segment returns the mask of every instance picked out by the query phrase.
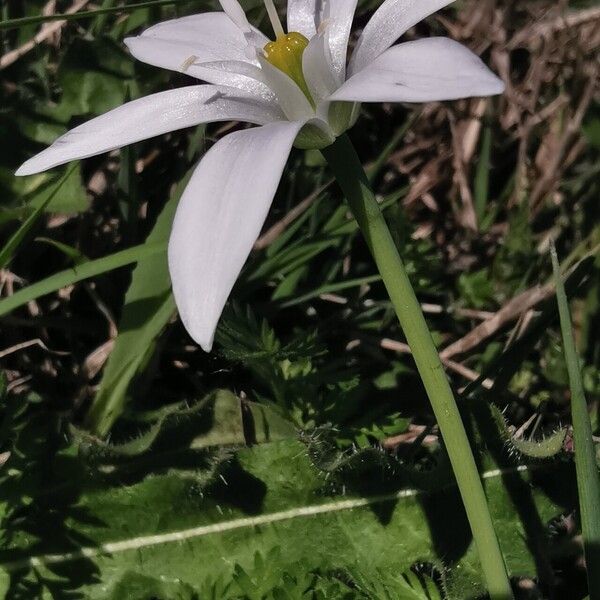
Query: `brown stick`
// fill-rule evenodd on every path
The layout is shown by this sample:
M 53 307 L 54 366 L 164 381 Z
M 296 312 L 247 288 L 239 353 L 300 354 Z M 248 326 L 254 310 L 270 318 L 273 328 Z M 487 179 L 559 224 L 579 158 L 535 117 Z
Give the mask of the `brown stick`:
M 480 374 L 473 370 L 457 362 L 447 359 L 442 358 L 442 363 L 449 369 L 455 372 L 465 378 L 471 381 L 479 380 Z M 405 354 L 412 354 L 408 344 L 387 338 L 385 338 L 380 341 L 380 346 L 383 348 Z M 486 379 L 482 382 L 482 386 L 488 389 L 492 388 L 494 382 L 490 379 Z
M 56 33 L 67 23 L 67 20 L 58 20 L 44 25 L 38 33 L 30 40 L 21 46 L 3 55 L 0 59 L 0 70 L 4 69 L 15 62 L 42 42 L 53 36 Z M 90 0 L 77 0 L 65 13 L 72 14 L 78 11 L 87 4 Z
M 64 356 L 69 355 L 69 352 L 57 351 L 50 350 L 43 342 L 40 338 L 36 338 L 31 340 L 25 341 L 0 351 L 0 359 L 19 351 L 33 346 L 38 346 L 49 353 Z
M 593 7 L 588 9 L 573 11 L 567 14 L 551 20 L 543 21 L 527 27 L 514 35 L 512 39 L 507 46 L 509 50 L 515 49 L 521 45 L 538 38 L 565 29 L 574 28 L 596 20 L 600 20 L 600 7 Z
M 318 188 L 307 197 L 291 209 L 285 216 L 266 231 L 255 243 L 253 249 L 260 250 L 267 247 L 277 239 L 294 220 L 307 210 L 320 195 L 324 191 L 335 181 L 332 179 L 327 182 Z
M 554 285 L 550 283 L 543 286 L 537 286 L 521 293 L 506 304 L 490 318 L 482 322 L 466 335 L 448 346 L 439 354 L 443 361 L 456 355 L 461 354 L 475 347 L 491 336 L 506 324 L 510 322 L 529 309 L 551 296 L 554 292 Z

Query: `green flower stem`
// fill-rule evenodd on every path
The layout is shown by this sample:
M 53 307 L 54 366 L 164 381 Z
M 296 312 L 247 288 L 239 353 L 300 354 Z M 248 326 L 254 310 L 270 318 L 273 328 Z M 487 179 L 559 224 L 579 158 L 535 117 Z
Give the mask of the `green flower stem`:
M 348 137 L 343 134 L 333 145 L 321 150 L 343 191 L 370 249 L 385 285 L 407 340 L 439 425 L 455 475 L 475 541 L 488 590 L 493 600 L 510 600 L 513 596 L 505 565 L 488 507 L 484 491 L 465 429 L 455 399 L 421 309 L 383 215 L 371 189 L 367 177 Z

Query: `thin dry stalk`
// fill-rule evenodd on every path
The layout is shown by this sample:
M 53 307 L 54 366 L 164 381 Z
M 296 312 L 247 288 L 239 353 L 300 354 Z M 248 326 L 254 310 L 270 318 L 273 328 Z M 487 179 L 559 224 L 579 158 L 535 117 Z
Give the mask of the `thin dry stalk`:
M 467 334 L 441 351 L 440 355 L 444 361 L 456 355 L 462 354 L 474 348 L 493 335 L 503 327 L 536 305 L 550 297 L 554 292 L 554 286 L 551 282 L 543 286 L 536 286 L 523 292 L 508 302 L 492 317 L 484 321 Z
M 4 54 L 0 59 L 0 70 L 4 69 L 12 64 L 37 46 L 41 43 L 50 39 L 58 33 L 68 20 L 61 20 L 45 24 L 37 34 L 33 38 L 17 48 Z M 66 10 L 66 14 L 72 14 L 82 9 L 91 0 L 77 0 L 70 8 Z

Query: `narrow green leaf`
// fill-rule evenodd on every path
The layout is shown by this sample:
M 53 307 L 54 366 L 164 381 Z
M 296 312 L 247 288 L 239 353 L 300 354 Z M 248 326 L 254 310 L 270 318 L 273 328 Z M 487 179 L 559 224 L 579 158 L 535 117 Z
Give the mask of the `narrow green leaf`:
M 24 26 L 58 20 L 76 20 L 90 17 L 94 17 L 101 14 L 119 13 L 130 12 L 138 9 L 168 5 L 188 3 L 192 0 L 149 0 L 151 1 L 130 4 L 121 6 L 100 8 L 94 10 L 71 13 L 61 13 L 49 15 L 40 15 L 11 19 L 0 22 L 0 30 L 4 30 L 18 28 Z
M 481 144 L 480 153 L 474 180 L 474 207 L 479 225 L 483 222 L 485 216 L 488 199 L 489 177 L 492 143 L 492 131 L 490 123 L 484 126 Z
M 333 293 L 360 286 L 381 281 L 381 275 L 375 275 L 349 280 L 337 282 L 328 285 L 324 285 L 312 291 L 287 301 L 281 304 L 282 308 L 293 306 L 327 293 Z
M 580 366 L 574 340 L 568 303 L 560 271 L 556 250 L 552 243 L 551 254 L 560 319 L 564 353 L 569 377 L 575 458 L 583 538 L 590 598 L 594 600 L 600 600 L 600 477 L 597 466 L 590 418 L 584 392 Z
M 306 264 L 315 257 L 329 248 L 342 246 L 350 236 L 355 235 L 358 230 L 358 225 L 354 219 L 347 217 L 347 211 L 344 206 L 340 206 L 326 223 L 321 226 L 321 235 L 315 235 L 292 242 L 272 254 L 268 251 L 266 257 L 258 264 L 254 270 L 250 270 L 245 276 L 248 281 L 260 280 L 275 276 L 289 273 Z M 407 187 L 402 187 L 385 197 L 380 205 L 382 211 L 394 206 L 407 191 Z M 269 250 L 273 251 L 275 244 Z
M 413 111 L 402 126 L 397 129 L 391 139 L 374 162 L 370 166 L 365 169 L 368 177 L 371 182 L 375 180 L 385 165 L 393 151 L 394 151 L 403 138 L 420 116 L 420 111 Z
M 104 26 L 110 13 L 107 13 L 106 10 L 114 7 L 116 0 L 104 0 L 98 8 L 101 12 L 96 14 L 92 23 L 90 27 L 90 33 L 95 37 L 102 32 Z
M 68 258 L 73 261 L 74 264 L 78 265 L 88 261 L 88 258 L 77 248 L 50 238 L 38 237 L 34 241 L 47 244 L 54 247 L 62 253 Z
M 128 388 L 141 367 L 147 362 L 148 354 L 153 351 L 155 338 L 160 334 L 177 309 L 171 292 L 140 301 L 139 309 L 143 322 L 132 329 L 127 329 L 127 324 L 133 321 L 135 304 L 127 303 L 127 312 L 123 316 L 120 323 L 122 329 L 115 342 L 115 346 L 109 358 L 99 391 L 94 399 L 86 420 L 86 426 L 100 436 L 106 435 L 115 421 L 122 413 L 126 402 Z
M 55 274 L 43 280 L 22 289 L 11 296 L 0 300 L 0 317 L 7 314 L 28 302 L 72 284 L 113 270 L 139 261 L 145 258 L 165 251 L 166 247 L 165 241 L 153 244 L 141 244 L 96 260 L 91 260 L 82 265 L 73 267 Z
M 126 295 L 121 318 L 118 328 L 119 334 L 104 371 L 99 390 L 93 402 L 87 417 L 87 426 L 96 434 L 102 436 L 106 435 L 125 407 L 128 389 L 133 378 L 145 362 L 148 353 L 153 351 L 154 341 L 163 330 L 176 310 L 168 268 L 166 252 L 161 252 L 147 257 L 138 263 L 132 274 L 132 279 Z M 170 198 L 163 209 L 146 241 L 150 245 L 167 243 L 176 208 L 193 170 L 191 169 L 175 188 Z
M 63 185 L 76 168 L 78 163 L 73 163 L 67 170 L 63 176 L 59 181 L 52 189 L 45 200 L 37 206 L 35 210 L 31 213 L 0 251 L 0 269 L 5 268 L 12 259 L 17 249 L 29 231 L 37 221 L 50 203 L 60 191 Z

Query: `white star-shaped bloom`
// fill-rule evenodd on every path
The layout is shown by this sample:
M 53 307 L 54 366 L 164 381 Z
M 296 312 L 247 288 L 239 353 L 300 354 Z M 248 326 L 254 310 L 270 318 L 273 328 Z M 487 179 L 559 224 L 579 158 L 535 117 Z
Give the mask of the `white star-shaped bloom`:
M 474 53 L 451 39 L 438 37 L 392 45 L 411 27 L 452 0 L 385 0 L 364 28 L 348 63 L 346 52 L 357 0 L 288 0 L 286 35 L 271 0 L 265 1 L 276 37 L 273 42 L 251 25 L 237 0 L 221 0 L 222 12 L 212 12 L 166 21 L 124 41 L 134 57 L 149 64 L 185 73 L 206 83 L 161 92 L 127 103 L 64 134 L 49 147 L 23 164 L 17 172 L 18 176 L 37 173 L 72 160 L 88 157 L 171 131 L 209 122 L 236 120 L 259 126 L 234 132 L 220 139 L 202 158 L 182 195 L 174 221 L 168 248 L 169 268 L 178 311 L 188 332 L 207 352 L 211 349 L 217 323 L 232 288 L 262 228 L 292 146 L 323 149 L 355 122 L 360 102 L 424 102 L 501 94 L 505 86 Z

